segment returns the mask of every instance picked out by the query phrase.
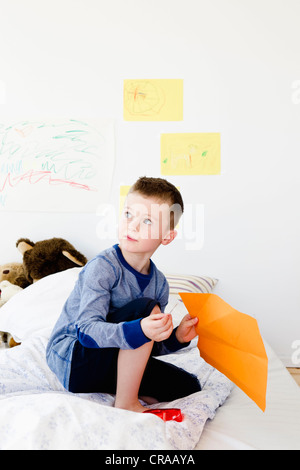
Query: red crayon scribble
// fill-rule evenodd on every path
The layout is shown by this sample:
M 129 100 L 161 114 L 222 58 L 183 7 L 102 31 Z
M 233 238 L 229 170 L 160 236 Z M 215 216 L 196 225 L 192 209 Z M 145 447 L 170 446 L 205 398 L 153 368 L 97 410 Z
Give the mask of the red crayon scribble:
M 11 173 L 8 173 L 3 184 L 0 188 L 0 193 L 4 191 L 8 187 L 13 188 L 23 181 L 27 181 L 29 184 L 34 185 L 38 183 L 42 180 L 50 185 L 65 184 L 72 187 L 89 191 L 97 191 L 97 189 L 91 187 L 85 184 L 79 183 L 72 181 L 56 178 L 52 177 L 51 171 L 42 171 L 30 170 L 22 175 L 16 176 L 12 176 Z

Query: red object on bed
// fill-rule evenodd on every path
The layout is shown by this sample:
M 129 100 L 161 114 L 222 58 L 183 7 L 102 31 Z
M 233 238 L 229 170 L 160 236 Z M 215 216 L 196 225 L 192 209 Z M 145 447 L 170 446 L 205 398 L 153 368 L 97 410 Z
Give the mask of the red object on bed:
M 182 413 L 180 409 L 176 408 L 169 408 L 167 409 L 150 409 L 143 412 L 146 413 L 153 414 L 161 418 L 164 422 L 169 421 L 174 420 L 172 421 L 182 422 L 184 418 Z

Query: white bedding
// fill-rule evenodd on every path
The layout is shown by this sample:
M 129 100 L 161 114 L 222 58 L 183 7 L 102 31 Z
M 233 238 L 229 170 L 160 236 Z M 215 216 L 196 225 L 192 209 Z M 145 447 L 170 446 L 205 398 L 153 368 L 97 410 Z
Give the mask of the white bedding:
M 0 330 L 11 332 L 16 340 L 22 340 L 22 345 L 15 348 L 2 350 L 0 354 L 0 449 L 149 449 L 193 449 L 198 442 L 206 421 L 213 418 L 218 408 L 226 399 L 233 386 L 228 379 L 201 360 L 195 341 L 191 347 L 176 354 L 166 356 L 162 358 L 187 369 L 201 379 L 202 391 L 185 398 L 169 403 L 155 406 L 180 407 L 184 415 L 183 423 L 171 422 L 165 423 L 156 416 L 139 414 L 113 408 L 114 397 L 106 394 L 71 394 L 64 389 L 48 367 L 45 358 L 45 351 L 48 339 L 64 302 L 68 296 L 78 276 L 79 268 L 42 279 L 11 299 L 0 311 Z M 186 312 L 175 296 L 170 298 L 167 311 L 173 310 L 174 325 L 178 324 L 181 318 Z
M 184 414 L 183 423 L 171 422 L 164 423 L 160 418 L 116 409 L 113 407 L 114 397 L 106 394 L 72 394 L 64 390 L 54 375 L 47 366 L 45 359 L 45 349 L 48 338 L 41 336 L 35 336 L 18 347 L 0 352 L 0 449 L 114 449 L 193 449 L 198 442 L 206 420 L 214 417 L 216 409 L 223 403 L 230 392 L 231 382 L 200 359 L 197 349 L 193 348 L 185 353 L 169 356 L 169 360 L 180 365 L 188 363 L 189 369 L 200 376 L 203 387 L 203 391 L 173 402 L 169 406 L 181 408 Z
M 146 415 L 115 409 L 113 405 L 114 397 L 106 394 L 72 394 L 65 391 L 47 365 L 45 359 L 45 349 L 48 338 L 65 299 L 71 290 L 80 270 L 76 268 L 42 280 L 18 294 L 0 310 L 0 330 L 10 330 L 23 344 L 13 349 L 0 350 L 0 449 L 91 449 L 128 450 L 143 449 L 155 450 L 184 449 L 300 449 L 300 390 L 269 346 L 265 345 L 269 358 L 269 375 L 266 413 L 262 412 L 249 398 L 225 377 L 201 360 L 195 339 L 188 349 L 162 358 L 180 366 L 199 376 L 203 390 L 189 397 L 162 405 L 182 408 L 185 417 L 183 423 L 165 422 L 152 415 Z M 175 306 L 172 313 L 175 326 L 186 312 L 183 304 L 178 301 L 176 296 L 170 296 L 169 311 Z

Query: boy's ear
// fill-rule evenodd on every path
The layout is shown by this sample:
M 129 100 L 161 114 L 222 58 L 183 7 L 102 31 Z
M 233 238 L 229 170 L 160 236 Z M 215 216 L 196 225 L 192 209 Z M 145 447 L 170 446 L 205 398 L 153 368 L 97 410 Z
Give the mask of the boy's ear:
M 173 241 L 176 237 L 177 235 L 177 231 L 175 230 L 169 230 L 166 234 L 161 243 L 163 244 L 161 245 L 167 245 Z

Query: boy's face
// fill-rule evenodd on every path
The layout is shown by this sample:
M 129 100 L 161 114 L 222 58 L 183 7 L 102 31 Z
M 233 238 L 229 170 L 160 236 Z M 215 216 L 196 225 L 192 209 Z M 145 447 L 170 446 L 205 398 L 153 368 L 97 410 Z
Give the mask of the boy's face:
M 169 204 L 163 203 L 152 197 L 145 197 L 136 191 L 127 196 L 119 224 L 119 237 L 121 248 L 131 252 L 152 253 L 157 249 L 160 244 L 166 245 L 172 241 L 178 233 L 174 230 L 170 230 L 170 209 Z

